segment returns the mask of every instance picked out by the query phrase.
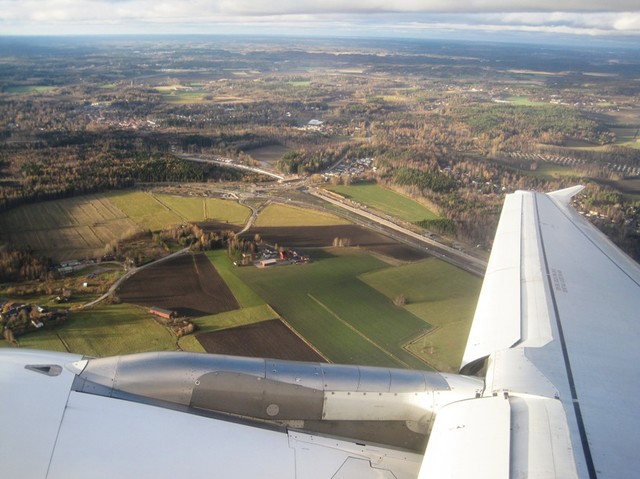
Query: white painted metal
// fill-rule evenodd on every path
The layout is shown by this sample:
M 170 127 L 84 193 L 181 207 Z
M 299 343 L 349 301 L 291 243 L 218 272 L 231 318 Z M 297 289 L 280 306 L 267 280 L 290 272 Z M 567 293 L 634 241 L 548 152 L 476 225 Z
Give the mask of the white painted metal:
M 509 400 L 511 408 L 511 469 L 510 478 L 546 479 L 553 478 L 571 479 L 578 477 L 570 437 L 569 427 L 562 403 L 558 400 L 532 396 L 510 395 Z
M 569 206 L 570 197 L 581 189 L 577 187 L 549 194 L 517 192 L 506 199 L 488 270 L 490 277 L 485 280 L 463 363 L 489 355 L 485 396 L 506 391 L 510 394 L 526 394 L 543 401 L 544 407 L 534 410 L 528 402 L 512 412 L 515 428 L 527 438 L 528 450 L 512 457 L 512 469 L 519 472 L 536 470 L 530 459 L 536 456 L 539 465 L 548 472 L 533 477 L 570 477 L 569 468 L 580 477 L 625 477 L 640 467 L 640 456 L 634 453 L 640 438 L 640 377 L 637 372 L 638 345 L 640 341 L 640 268 Z M 514 335 L 507 323 L 519 319 L 511 317 L 518 309 L 522 327 L 520 340 L 511 345 Z M 547 424 L 558 440 L 550 441 L 548 433 L 537 431 L 538 426 Z M 522 252 L 518 257 L 506 250 L 509 242 Z M 547 455 L 556 459 L 553 469 L 542 459 Z M 570 459 L 573 469 L 559 463 L 558 458 Z M 536 420 L 522 420 L 523 410 Z M 562 405 L 564 421 L 559 419 L 558 404 Z M 508 299 L 507 294 L 519 299 L 518 306 Z
M 290 447 L 295 450 L 296 466 L 296 478 L 331 477 L 339 471 L 338 477 L 364 478 L 395 477 L 399 479 L 415 478 L 418 473 L 422 459 L 421 455 L 407 452 L 373 446 L 367 446 L 334 438 L 318 436 L 296 431 L 289 431 Z M 347 475 L 348 470 L 357 473 L 356 475 Z M 364 468 L 365 464 L 369 465 L 371 471 Z
M 360 444 L 345 439 L 326 437 L 243 421 L 200 416 L 188 409 L 181 410 L 72 390 L 75 373 L 84 369 L 78 355 L 9 350 L 0 352 L 0 421 L 0 459 L 2 463 L 2 475 L 13 479 L 114 478 L 212 477 L 311 478 L 339 477 L 406 478 L 416 477 L 422 455 L 380 446 Z M 101 372 L 113 369 L 112 362 L 99 362 Z M 48 375 L 46 366 L 53 366 L 54 375 Z
M 505 479 L 509 477 L 510 463 L 510 402 L 501 395 L 500 396 L 455 402 L 445 407 L 437 415 L 418 478 L 422 479 L 441 478 L 470 478 Z
M 45 478 L 53 452 L 59 426 L 64 416 L 66 404 L 72 382 L 75 376 L 64 368 L 58 376 L 51 376 L 26 369 L 24 365 L 47 365 L 54 364 L 62 366 L 66 363 L 78 360 L 80 356 L 58 353 L 3 349 L 0 353 L 0 476 L 8 478 Z
M 517 195 L 509 195 L 505 201 L 487 268 L 462 362 L 462 366 L 489 355 L 494 351 L 509 348 L 521 339 L 521 290 L 520 286 L 521 270 L 521 224 L 522 198 Z
M 592 473 L 600 478 L 627 477 L 631 471 L 640 470 L 640 457 L 637 453 L 637 445 L 640 441 L 640 379 L 637 363 L 640 340 L 640 267 L 618 250 L 599 232 L 566 205 L 566 196 L 560 195 L 560 199 L 541 194 L 536 195 L 550 282 L 562 330 L 568 364 L 566 368 L 559 357 L 555 367 L 541 355 L 528 355 L 548 378 L 560 375 L 570 376 L 575 387 L 571 397 L 563 397 L 567 409 L 579 408 L 584 426 L 581 441 L 587 442 L 593 461 Z M 575 434 L 573 445 L 577 448 Z

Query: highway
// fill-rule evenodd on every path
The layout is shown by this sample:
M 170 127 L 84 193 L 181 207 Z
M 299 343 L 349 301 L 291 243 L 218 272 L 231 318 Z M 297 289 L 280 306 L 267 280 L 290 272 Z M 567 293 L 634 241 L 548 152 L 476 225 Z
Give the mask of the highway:
M 487 263 L 480 259 L 441 243 L 433 239 L 410 230 L 366 210 L 349 205 L 330 196 L 323 193 L 321 189 L 315 188 L 307 191 L 311 195 L 337 206 L 351 213 L 353 213 L 373 223 L 381 226 L 385 229 L 384 233 L 396 239 L 417 247 L 421 247 L 426 249 L 433 255 L 478 276 L 483 277 L 485 272 Z M 401 235 L 401 238 L 396 234 L 391 234 L 388 230 Z M 365 226 L 370 227 L 370 224 L 360 222 Z M 413 241 L 405 241 L 408 237 Z

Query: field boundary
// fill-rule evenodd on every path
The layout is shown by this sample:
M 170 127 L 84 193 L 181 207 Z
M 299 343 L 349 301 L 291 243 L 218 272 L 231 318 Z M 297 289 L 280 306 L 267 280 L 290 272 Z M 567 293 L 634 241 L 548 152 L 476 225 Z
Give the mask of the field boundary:
M 296 330 L 274 309 L 270 306 L 273 311 L 278 315 L 281 322 L 294 334 L 309 347 L 329 363 L 332 363 L 332 361 L 316 347 L 303 336 Z
M 363 339 L 385 354 L 392 359 L 403 366 L 408 369 L 412 369 L 410 365 L 409 365 L 389 351 L 385 349 L 352 325 L 343 319 L 322 302 L 316 298 L 310 293 L 307 293 L 307 296 L 328 312 L 330 314 L 344 325 Z
M 423 362 L 434 371 L 438 371 L 440 370 L 424 357 L 420 356 L 408 348 L 409 345 L 436 332 L 438 330 L 442 328 L 442 325 L 436 325 L 438 326 L 433 326 L 429 329 L 420 333 L 402 345 L 402 349 L 409 354 Z M 434 343 L 430 341 L 432 344 Z
M 175 215 L 183 221 L 183 222 L 188 221 L 186 217 L 185 216 L 174 209 L 161 200 L 158 196 L 151 192 L 151 193 L 148 194 L 159 204 L 165 209 L 169 212 Z

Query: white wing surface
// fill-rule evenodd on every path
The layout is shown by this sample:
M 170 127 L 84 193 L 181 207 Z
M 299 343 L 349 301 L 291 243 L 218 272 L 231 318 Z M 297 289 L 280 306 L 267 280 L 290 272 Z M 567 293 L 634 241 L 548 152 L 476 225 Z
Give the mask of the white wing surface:
M 601 478 L 628 477 L 640 468 L 640 456 L 637 448 L 640 438 L 640 370 L 636 362 L 640 357 L 640 268 L 569 206 L 570 198 L 582 188 L 577 187 L 548 194 L 518 191 L 507 197 L 464 356 L 462 370 L 475 368 L 488 357 L 485 396 L 508 396 L 511 409 L 511 477 L 578 477 Z M 427 451 L 437 442 L 432 435 Z M 492 433 L 487 430 L 486 440 L 492 441 Z

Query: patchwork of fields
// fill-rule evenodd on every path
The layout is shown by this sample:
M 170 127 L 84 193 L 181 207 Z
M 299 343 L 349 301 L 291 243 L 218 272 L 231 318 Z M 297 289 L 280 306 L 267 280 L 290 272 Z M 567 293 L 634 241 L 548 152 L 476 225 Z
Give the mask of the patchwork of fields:
M 167 262 L 137 273 L 118 293 L 126 304 L 100 306 L 72 313 L 67 324 L 20 338 L 20 346 L 72 351 L 95 356 L 157 350 L 213 351 L 245 355 L 271 355 L 291 359 L 325 358 L 338 363 L 455 371 L 460 361 L 480 284 L 478 279 L 436 259 L 404 258 L 411 263 L 392 266 L 367 250 L 383 247 L 408 248 L 362 228 L 370 237 L 359 238 L 365 248 L 327 248 L 334 233 L 357 237 L 357 227 L 334 215 L 287 205 L 271 204 L 261 211 L 254 230 L 265 234 L 286 234 L 293 248 L 301 241 L 311 249 L 312 264 L 261 269 L 234 267 L 224 251 L 181 257 L 179 269 Z M 41 248 L 72 258 L 128 231 L 155 229 L 187 221 L 214 221 L 240 227 L 248 218 L 251 210 L 232 201 L 207 198 L 181 197 L 140 192 L 113 193 L 44 203 L 16 209 L 0 217 L 5 232 L 29 238 L 42 234 Z M 198 333 L 179 338 L 152 319 L 145 306 L 153 304 L 190 315 Z M 393 304 L 398 294 L 406 297 L 406 305 Z M 318 357 L 309 344 L 322 354 Z
M 403 295 L 406 299 L 405 309 L 433 327 L 405 345 L 405 349 L 424 360 L 436 370 L 453 372 L 457 372 L 464 350 L 481 285 L 481 280 L 449 264 L 431 257 L 427 260 L 364 274 L 360 276 L 363 281 L 390 299 Z
M 8 211 L 0 215 L 0 227 L 3 240 L 19 245 L 29 245 L 36 250 L 59 261 L 102 255 L 105 245 L 125 235 L 130 234 L 140 229 L 137 223 L 103 195 L 89 195 L 85 196 L 22 206 Z
M 263 269 L 241 268 L 236 271 L 237 275 L 279 313 L 293 328 L 310 342 L 325 356 L 335 363 L 362 364 L 396 367 L 424 368 L 425 364 L 402 348 L 404 344 L 428 329 L 428 325 L 408 311 L 394 306 L 392 302 L 359 279 L 359 274 L 384 268 L 388 265 L 363 251 L 333 249 L 313 251 L 313 263 L 292 267 L 278 267 Z
M 90 195 L 26 205 L 10 210 L 0 215 L 0 234 L 4 241 L 20 245 L 29 245 L 37 251 L 58 261 L 102 256 L 106 245 L 143 230 L 156 231 L 174 224 L 208 221 L 240 226 L 245 224 L 251 213 L 250 209 L 233 201 L 212 198 L 184 197 L 129 191 Z

